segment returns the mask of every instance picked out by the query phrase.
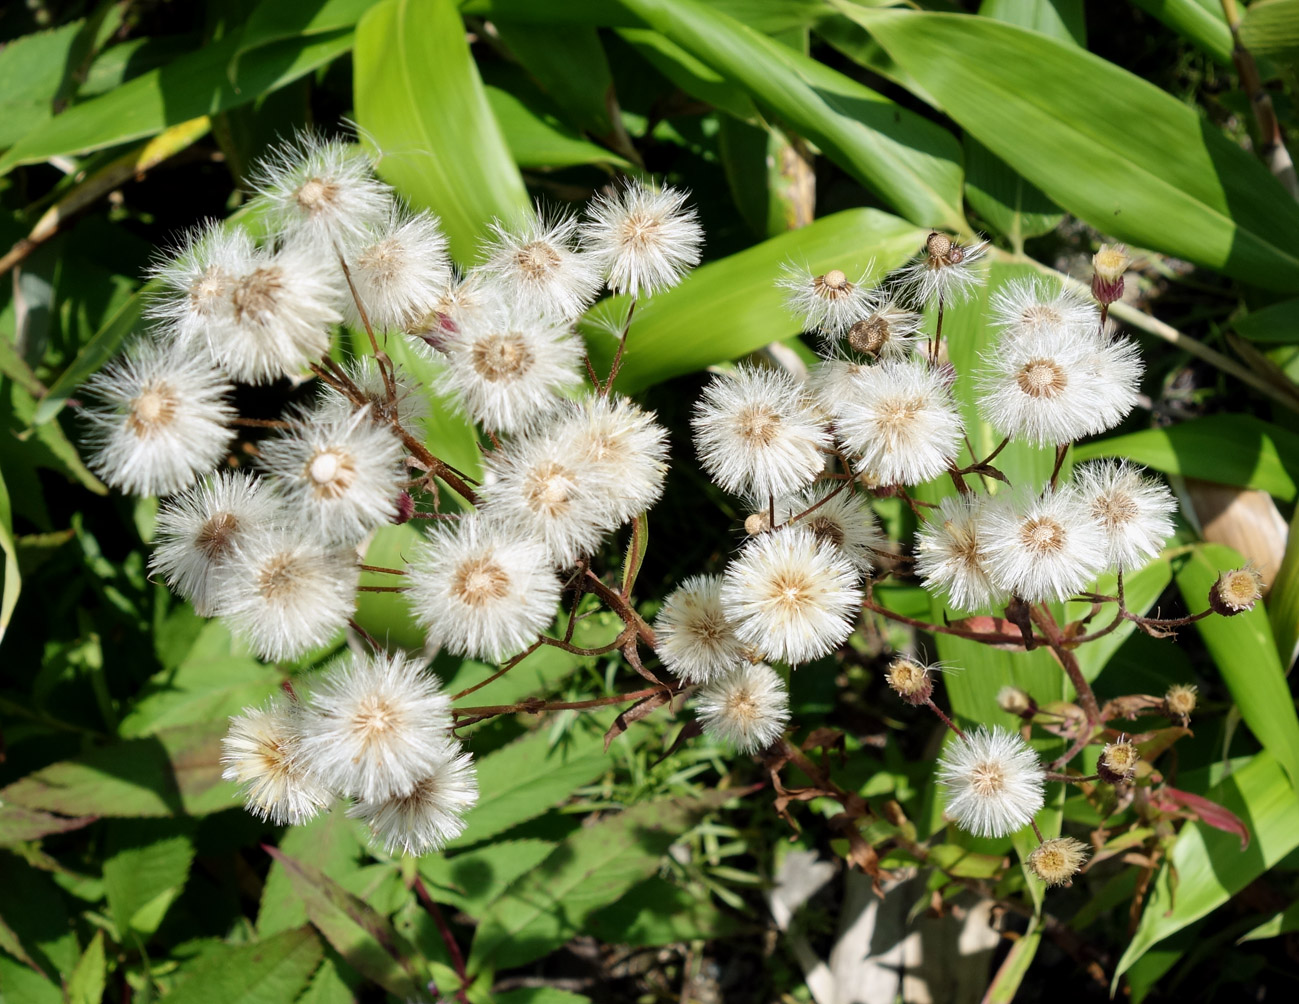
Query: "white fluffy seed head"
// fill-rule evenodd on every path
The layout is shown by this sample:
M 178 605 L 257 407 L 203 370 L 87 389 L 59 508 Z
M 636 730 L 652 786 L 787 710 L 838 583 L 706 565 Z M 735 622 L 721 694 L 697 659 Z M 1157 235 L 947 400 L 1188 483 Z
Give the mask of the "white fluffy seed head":
M 223 460 L 234 433 L 226 426 L 236 415 L 225 397 L 233 390 L 205 355 L 189 352 L 174 343 L 143 339 L 88 380 L 84 389 L 95 401 L 81 411 L 89 425 L 85 438 L 91 450 L 90 465 L 108 484 L 132 495 L 164 495 L 183 489 Z
M 291 140 L 273 149 L 253 168 L 253 186 L 266 205 L 270 227 L 279 236 L 309 245 L 319 256 L 335 264 L 339 249 L 345 252 L 365 242 L 368 233 L 387 217 L 392 203 L 391 189 L 375 176 L 370 159 L 359 147 L 312 132 L 300 132 Z
M 835 414 L 836 432 L 848 452 L 856 458 L 856 473 L 869 473 L 882 485 L 915 485 L 941 475 L 959 452 L 964 426 L 941 371 L 922 360 L 889 361 L 861 369 L 851 377 L 847 396 L 840 400 Z
M 495 661 L 524 649 L 553 621 L 561 587 L 545 546 L 510 522 L 473 515 L 452 526 L 435 528 L 428 541 L 415 553 L 407 567 L 407 599 L 418 623 L 426 629 L 430 643 L 444 647 L 453 654 Z
M 867 366 L 859 362 L 835 358 L 818 361 L 810 368 L 805 390 L 817 416 L 827 424 L 831 423 L 842 402 L 851 395 L 853 377 Z
M 322 258 L 303 245 L 291 245 L 275 253 L 258 251 L 244 272 L 232 278 L 228 287 L 230 309 L 229 322 L 209 332 L 208 349 L 215 362 L 235 381 L 249 383 L 266 383 L 298 372 L 328 351 L 332 327 L 343 318 L 337 309 L 343 299 L 337 269 L 328 258 Z
M 501 314 L 487 314 L 466 322 L 444 345 L 449 365 L 435 383 L 439 391 L 452 397 L 470 417 L 488 429 L 498 432 L 517 433 L 535 428 L 560 408 L 562 394 L 580 383 L 581 346 L 565 328 L 537 322 L 520 323 Z
M 149 301 L 147 314 L 162 321 L 179 342 L 187 346 L 215 344 L 215 337 L 230 320 L 233 306 L 229 293 L 233 279 L 253 269 L 256 252 L 253 238 L 241 227 L 224 225 L 217 221 L 209 221 L 187 232 L 178 245 L 149 270 L 160 283 L 159 293 Z
M 935 232 L 930 234 L 917 260 L 896 272 L 895 285 L 903 299 L 918 308 L 934 306 L 941 303 L 948 307 L 965 301 L 986 279 L 984 271 L 974 265 L 985 255 L 989 243 L 984 239 L 969 245 L 962 245 L 943 234 Z
M 702 466 L 722 489 L 759 498 L 785 495 L 810 484 L 824 468 L 824 451 L 832 444 L 828 433 L 792 378 L 782 371 L 742 365 L 731 374 L 717 376 L 705 387 L 692 419 L 695 442 Z
M 1133 345 L 1123 340 L 1111 341 L 1064 327 L 1044 327 L 1029 333 L 1007 335 L 993 352 L 985 355 L 978 380 L 981 413 L 998 433 L 1044 446 L 1067 443 L 1108 429 L 1120 422 L 1135 404 L 1141 366 Z
M 423 441 L 425 434 L 424 425 L 430 410 L 427 392 L 398 370 L 391 376 L 394 401 L 390 401 L 383 375 L 373 356 L 353 358 L 342 368 L 365 402 L 359 406 L 340 390 L 330 384 L 324 384 L 314 410 L 315 419 L 323 423 L 343 421 L 367 408 L 367 419 L 374 425 L 391 427 L 394 418 L 418 440 Z
M 1093 336 L 1100 332 L 1099 311 L 1094 301 L 1075 288 L 1062 288 L 1059 283 L 1042 279 L 1022 279 L 1006 283 L 993 294 L 990 305 L 991 318 L 1011 336 L 1031 335 L 1062 330 L 1076 336 Z
M 1159 554 L 1174 529 L 1172 516 L 1177 510 L 1177 501 L 1162 482 L 1143 476 L 1142 472 L 1125 461 L 1097 460 L 1080 465 L 1073 471 L 1074 482 L 1088 511 L 1101 527 L 1108 544 L 1105 563 L 1126 570 L 1136 569 Z
M 776 505 L 776 517 L 779 524 L 806 527 L 820 540 L 831 545 L 861 574 L 868 574 L 874 566 L 877 553 L 886 549 L 887 539 L 880 531 L 878 523 L 865 498 L 840 483 L 816 486 L 778 501 Z
M 583 249 L 593 256 L 605 275 L 608 287 L 616 293 L 649 294 L 676 285 L 688 270 L 699 263 L 703 234 L 694 210 L 686 205 L 687 192 L 669 187 L 655 188 L 637 180 L 629 180 L 598 196 L 588 205 L 580 230 Z
M 308 772 L 299 755 L 302 715 L 301 707 L 287 694 L 280 691 L 258 708 L 245 707 L 240 715 L 231 717 L 228 732 L 222 740 L 223 779 L 239 784 L 246 809 L 259 818 L 277 825 L 298 825 L 312 818 L 336 796 Z
M 591 460 L 575 455 L 569 443 L 547 432 L 517 440 L 488 457 L 481 511 L 497 524 L 542 543 L 554 564 L 567 568 L 597 550 L 607 531 L 617 524 L 603 470 Z
M 365 407 L 353 414 L 331 417 L 304 411 L 291 428 L 262 442 L 259 461 L 292 518 L 302 521 L 311 533 L 332 544 L 356 543 L 370 530 L 392 520 L 397 514 L 396 499 L 401 489 L 403 448 L 392 427 L 374 423 Z
M 214 601 L 219 592 L 219 583 L 227 572 L 229 559 L 241 542 L 271 528 L 283 520 L 280 506 L 263 481 L 245 471 L 220 471 L 163 503 L 157 515 L 155 548 L 150 561 L 150 572 L 161 575 L 173 591 L 193 604 L 197 613 L 204 618 L 221 614 Z
M 438 765 L 436 754 L 451 729 L 450 699 L 441 689 L 437 677 L 400 652 L 359 655 L 349 652 L 316 675 L 307 685 L 298 754 L 311 773 L 325 786 L 353 798 L 382 799 L 406 794 Z
M 525 318 L 547 318 L 553 323 L 574 321 L 595 299 L 603 287 L 601 262 L 593 255 L 576 249 L 575 242 L 579 221 L 575 216 L 561 215 L 549 220 L 539 211 L 537 215 L 530 215 L 515 226 L 507 226 L 496 220 L 491 227 L 492 237 L 483 250 L 483 261 L 478 270 L 495 294 L 504 297 L 512 313 Z
M 426 211 L 415 214 L 394 205 L 386 221 L 368 232 L 365 239 L 348 256 L 349 269 L 357 295 L 374 329 L 378 331 L 403 329 L 433 310 L 452 282 L 452 271 L 447 252 L 447 241 L 436 216 Z M 349 295 L 345 300 L 345 312 L 349 324 L 358 328 L 363 326 L 354 298 Z
M 1059 837 L 1046 840 L 1028 855 L 1027 864 L 1032 873 L 1049 886 L 1068 885 L 1086 861 L 1088 854 L 1087 847 L 1082 842 L 1070 837 Z
M 950 605 L 958 611 L 969 612 L 992 606 L 1004 601 L 1005 595 L 993 583 L 988 570 L 989 551 L 981 519 L 989 497 L 972 492 L 943 499 L 916 532 L 916 572 L 928 590 L 946 595 Z
M 986 549 L 985 563 L 991 583 L 1001 592 L 1018 596 L 1031 603 L 1062 600 L 1088 586 L 1105 566 L 1110 545 L 1099 524 L 1093 519 L 1084 500 L 1074 486 L 1068 484 L 1040 495 L 1023 490 L 999 494 L 986 502 L 980 520 L 981 540 Z
M 828 654 L 847 639 L 852 632 L 862 600 L 854 567 L 830 544 L 819 540 L 811 530 L 798 525 L 753 537 L 740 554 L 725 570 L 721 594 L 722 606 L 740 641 L 753 647 L 764 659 L 794 664 L 807 662 Z
M 656 651 L 663 663 L 674 675 L 689 683 L 706 684 L 728 673 L 745 660 L 745 647 L 736 636 L 733 627 L 722 608 L 721 595 L 722 580 L 720 576 L 699 575 L 687 579 L 666 598 L 655 622 Z
M 696 698 L 696 711 L 705 732 L 729 744 L 741 753 L 757 753 L 771 746 L 783 733 L 790 716 L 787 691 L 784 682 L 774 669 L 765 664 L 744 662 L 700 688 Z
M 276 661 L 295 658 L 329 641 L 342 628 L 354 610 L 359 571 L 353 549 L 329 547 L 305 538 L 297 530 L 277 529 L 242 540 L 230 558 L 228 573 L 219 585 L 213 600 L 236 635 L 246 640 L 261 658 Z
M 478 786 L 472 757 L 459 743 L 448 739 L 439 743 L 429 754 L 437 764 L 405 794 L 381 799 L 361 799 L 349 811 L 349 816 L 360 819 L 368 824 L 375 839 L 390 853 L 401 852 L 415 856 L 440 849 L 463 832 L 466 824 L 465 815 L 478 801 Z
M 816 275 L 807 267 L 788 262 L 781 265 L 781 275 L 775 284 L 785 292 L 785 304 L 790 313 L 799 318 L 805 331 L 816 331 L 830 344 L 845 335 L 854 323 L 871 314 L 875 306 L 871 290 L 866 284 L 866 273 L 861 273 L 855 280 L 837 267 Z
M 1037 755 L 1018 735 L 999 728 L 979 728 L 949 742 L 938 764 L 937 777 L 944 790 L 947 816 L 963 829 L 977 836 L 1003 837 L 1028 825 L 1044 803 L 1044 772 Z

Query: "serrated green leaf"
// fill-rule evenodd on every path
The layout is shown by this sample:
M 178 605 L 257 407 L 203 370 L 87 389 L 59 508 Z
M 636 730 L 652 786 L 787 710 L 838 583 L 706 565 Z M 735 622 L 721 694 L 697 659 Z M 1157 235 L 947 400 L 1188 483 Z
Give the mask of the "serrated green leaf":
M 340 881 L 358 869 L 364 846 L 358 836 L 358 824 L 347 818 L 345 807 L 338 805 L 307 822 L 287 829 L 279 845 L 283 853 Z M 307 912 L 300 899 L 294 894 L 290 876 L 279 861 L 273 861 L 263 888 L 257 923 L 258 934 L 263 938 L 297 927 L 307 922 Z
M 0 149 L 7 148 L 53 116 L 55 99 L 59 91 L 70 54 L 84 21 L 76 20 L 47 31 L 38 32 L 8 40 L 0 51 Z
M 224 946 L 222 950 L 205 953 L 200 959 L 179 969 L 174 987 L 165 999 L 176 1004 L 280 1004 L 293 1000 L 306 984 L 322 958 L 323 946 L 311 927 L 302 927 L 248 944 Z
M 113 820 L 108 829 L 108 847 L 103 866 L 104 886 L 110 912 L 115 921 L 120 941 L 127 945 L 132 932 L 147 940 L 159 927 L 168 907 L 180 894 L 186 882 L 195 851 L 192 838 L 185 827 L 178 833 L 174 823 L 155 820 Z
M 734 916 L 721 910 L 706 896 L 702 898 L 663 878 L 655 876 L 645 880 L 615 902 L 588 916 L 584 927 L 601 941 L 634 947 L 649 947 L 728 937 L 736 933 L 742 926 Z
M 1249 847 L 1242 852 L 1237 836 L 1197 822 L 1188 823 L 1181 830 L 1154 882 L 1137 928 L 1114 971 L 1112 989 L 1117 989 L 1121 977 L 1150 949 L 1217 908 L 1299 845 L 1299 802 L 1285 773 L 1267 751 L 1257 754 L 1248 764 L 1205 793 L 1205 797 L 1226 807 L 1244 821 L 1252 837 Z
M 1159 471 L 1266 491 L 1282 501 L 1292 501 L 1296 496 L 1295 473 L 1299 473 L 1299 435 L 1247 414 L 1221 414 L 1191 420 L 1167 427 L 1110 437 L 1079 445 L 1072 451 L 1075 461 L 1107 456 L 1124 457 Z
M 67 984 L 67 1004 L 100 1004 L 103 998 L 107 977 L 103 930 L 97 930 L 82 955 Z
M 426 855 L 420 858 L 418 867 L 434 899 L 451 904 L 472 916 L 478 916 L 518 877 L 540 864 L 554 849 L 555 844 L 542 840 L 526 839 L 494 841 L 481 847 L 449 855 Z
M 1195 623 L 1228 688 L 1246 724 L 1299 788 L 1299 719 L 1271 632 L 1266 612 L 1260 603 L 1251 610 L 1228 617 L 1212 615 Z M 1220 572 L 1243 566 L 1245 561 L 1233 549 L 1211 543 L 1196 547 L 1175 578 L 1189 610 L 1198 611 L 1205 608 L 1210 589 Z
M 796 262 L 818 272 L 838 267 L 854 275 L 868 273 L 868 280 L 877 279 L 918 252 L 925 232 L 893 216 L 873 210 L 857 209 L 841 212 L 699 268 L 680 285 L 638 305 L 616 387 L 628 395 L 667 379 L 747 354 L 767 344 L 798 334 L 803 323 L 785 308 L 783 292 L 774 285 L 783 263 Z M 596 373 L 606 373 L 617 346 L 616 330 L 627 310 L 625 297 L 611 297 L 597 306 L 581 324 Z
M 991 19 L 962 15 L 861 8 L 841 3 L 840 9 L 863 25 L 903 68 L 916 77 L 950 117 L 1066 210 L 1119 239 L 1181 257 L 1268 289 L 1299 290 L 1299 256 L 1291 237 L 1299 227 L 1299 205 L 1259 161 L 1202 119 L 1197 110 L 1140 78 L 1073 45 Z
M 486 226 L 493 218 L 512 219 L 530 210 L 527 192 L 489 105 L 466 40 L 460 16 L 451 0 L 429 0 L 420 4 L 406 0 L 386 0 L 368 11 L 358 26 L 354 70 L 357 123 L 383 153 L 378 172 L 416 206 L 434 210 L 441 219 L 455 257 L 463 263 L 471 262 Z
M 479 924 L 470 950 L 469 967 L 473 972 L 484 966 L 507 968 L 539 958 L 580 932 L 592 912 L 616 900 L 658 868 L 663 854 L 703 808 L 702 803 L 675 800 L 639 805 L 576 831 L 533 871 L 519 879 L 492 905 Z

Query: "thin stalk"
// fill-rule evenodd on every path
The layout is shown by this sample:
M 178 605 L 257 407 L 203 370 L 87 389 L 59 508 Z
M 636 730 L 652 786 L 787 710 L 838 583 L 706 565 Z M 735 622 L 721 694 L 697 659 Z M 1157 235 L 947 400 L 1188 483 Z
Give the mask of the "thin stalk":
M 629 303 L 627 314 L 621 330 L 618 347 L 612 362 L 608 379 L 600 390 L 600 396 L 607 397 L 611 391 L 622 362 L 631 324 L 638 302 L 637 296 L 633 295 Z
M 1030 615 L 1032 620 L 1041 630 L 1060 664 L 1068 676 L 1075 689 L 1080 705 L 1087 717 L 1089 725 L 1094 727 L 1102 721 L 1099 706 L 1091 687 L 1083 675 L 1077 660 L 1072 651 L 1066 647 L 1058 625 L 1050 611 L 1045 607 L 1030 606 Z

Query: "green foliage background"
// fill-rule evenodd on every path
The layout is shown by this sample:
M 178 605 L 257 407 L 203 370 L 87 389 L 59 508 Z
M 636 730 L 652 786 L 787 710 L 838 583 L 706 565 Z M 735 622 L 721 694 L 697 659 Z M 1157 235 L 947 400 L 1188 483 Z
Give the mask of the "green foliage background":
M 676 465 L 638 585 L 647 614 L 675 580 L 726 558 L 737 514 L 693 466 L 685 420 L 707 368 L 777 344 L 811 358 L 771 281 L 785 260 L 880 275 L 912 256 L 930 227 L 994 237 L 988 292 L 948 322 L 953 364 L 963 373 L 992 342 L 986 298 L 1009 278 L 1083 260 L 1094 237 L 1127 241 L 1144 255 L 1143 300 L 1162 321 L 1128 308 L 1119 319 L 1143 332 L 1152 409 L 1073 456 L 1124 456 L 1170 475 L 1265 491 L 1287 512 L 1299 493 L 1299 203 L 1254 154 L 1249 97 L 1238 88 L 1223 9 L 1205 0 L 995 0 L 894 5 L 847 0 L 218 0 L 7 5 L 0 19 L 0 247 L 15 247 L 0 298 L 0 724 L 0 991 L 13 1002 L 431 1000 L 458 990 L 457 964 L 434 919 L 440 911 L 467 959 L 467 1001 L 539 1004 L 679 996 L 704 957 L 718 961 L 727 1000 L 812 1000 L 795 953 L 754 937 L 770 926 L 762 888 L 791 847 L 758 767 L 699 740 L 662 759 L 687 716 L 662 710 L 602 750 L 613 712 L 490 722 L 471 733 L 484 797 L 451 849 L 413 862 L 376 857 L 341 810 L 289 831 L 264 826 L 238 808 L 216 760 L 226 718 L 329 655 L 265 667 L 145 576 L 155 503 L 111 496 L 78 454 L 77 388 L 142 326 L 142 275 L 169 236 L 204 217 L 240 214 L 246 170 L 268 144 L 309 123 L 332 131 L 349 119 L 402 196 L 439 214 L 462 264 L 492 217 L 507 218 L 534 197 L 578 202 L 620 172 L 649 172 L 690 188 L 708 234 L 707 261 L 685 284 L 639 309 L 618 388 L 642 395 L 672 429 Z M 1288 675 L 1299 636 L 1299 542 L 1292 538 L 1267 606 L 1165 643 L 1122 630 L 1079 654 L 1100 693 L 1161 692 L 1172 682 L 1197 682 L 1203 698 L 1194 738 L 1178 745 L 1177 785 L 1226 804 L 1250 826 L 1251 846 L 1194 821 L 1166 834 L 1132 927 L 1127 914 L 1141 866 L 1098 868 L 1073 890 L 1049 896 L 1012 868 L 995 890 L 1029 904 L 1017 941 L 999 950 L 988 1000 L 1033 999 L 1056 980 L 1105 999 L 1043 932 L 1065 924 L 1134 1000 L 1170 994 L 1208 1000 L 1216 983 L 1284 988 L 1287 937 L 1299 927 L 1299 725 Z M 861 636 L 845 661 L 803 668 L 792 680 L 796 724 L 842 729 L 846 756 L 834 775 L 879 808 L 895 799 L 937 862 L 915 911 L 962 892 L 958 879 L 993 876 L 1019 845 L 946 833 L 928 781 L 932 723 L 890 704 L 879 680 L 880 639 Z M 1013 681 L 1044 701 L 1069 697 L 1049 655 L 1000 652 L 944 636 L 924 642 L 963 671 L 945 677 L 946 699 L 960 721 L 1005 722 L 994 694 Z M 1127 584 L 1132 608 L 1199 609 L 1216 572 L 1242 560 L 1186 526 L 1166 554 Z M 475 698 L 501 704 L 535 694 L 575 700 L 616 692 L 617 664 L 543 649 Z M 1261 0 L 1241 24 L 1283 127 L 1292 128 L 1299 0 Z M 600 962 L 581 994 L 559 988 L 575 968 L 574 938 L 637 949 L 678 946 L 639 976 Z M 443 410 L 429 426 L 434 452 L 464 469 L 476 463 L 474 432 Z M 397 601 L 367 593 L 358 620 L 374 635 L 419 647 Z M 796 846 L 845 856 L 827 806 L 812 802 Z M 597 307 L 582 328 L 597 371 L 608 366 L 615 303 Z M 1003 456 L 1013 478 L 1044 477 L 1052 458 L 1015 446 Z M 416 531 L 394 526 L 377 535 L 367 560 L 387 566 Z M 930 598 L 915 586 L 880 590 L 892 608 L 930 616 Z M 491 667 L 438 660 L 452 692 L 485 678 Z M 1054 826 L 1097 822 L 1083 798 L 1059 801 Z M 582 620 L 576 637 L 595 646 L 618 633 L 604 614 Z M 828 946 L 838 905 L 833 899 L 814 908 L 810 933 Z M 981 453 L 997 442 L 967 399 L 967 428 Z M 435 367 L 393 343 L 389 351 L 424 380 Z M 904 531 L 909 516 L 881 502 L 885 522 Z

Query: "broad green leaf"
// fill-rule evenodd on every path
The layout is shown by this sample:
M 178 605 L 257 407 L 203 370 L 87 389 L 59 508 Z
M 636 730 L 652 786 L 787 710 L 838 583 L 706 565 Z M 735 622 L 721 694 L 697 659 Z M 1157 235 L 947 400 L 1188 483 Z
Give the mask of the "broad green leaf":
M 157 930 L 169 906 L 180 894 L 187 880 L 195 851 L 193 840 L 188 831 L 177 832 L 172 824 L 155 820 L 114 820 L 108 828 L 108 851 L 103 866 L 105 895 L 121 941 L 129 945 L 131 931 L 143 936 L 145 940 Z
M 473 849 L 454 854 L 431 854 L 420 857 L 418 867 L 432 897 L 440 902 L 449 903 L 472 916 L 478 916 L 515 880 L 541 863 L 554 849 L 555 844 L 542 840 L 527 839 L 494 841 Z
M 1086 46 L 1086 29 L 1083 0 L 983 0 L 979 7 L 978 15 L 1031 29 L 1063 41 L 1070 41 L 1081 46 Z
M 0 948 L 23 961 L 22 969 L 39 960 L 39 969 L 55 979 L 66 978 L 74 971 L 81 955 L 75 928 L 65 906 L 65 898 L 49 874 L 10 853 L 0 854 Z M 13 999 L 24 1002 L 31 1000 L 14 990 Z M 11 961 L 4 954 L 0 951 L 0 961 Z M 0 990 L 9 990 L 0 977 Z
M 1268 618 L 1282 667 L 1288 674 L 1299 652 L 1299 508 L 1297 508 L 1289 527 L 1284 557 L 1272 585 L 1267 601 Z
M 157 134 L 170 126 L 239 106 L 304 76 L 348 51 L 352 45 L 352 33 L 345 30 L 271 43 L 244 55 L 234 81 L 227 76 L 227 68 L 239 45 L 238 33 L 183 57 L 162 68 L 144 73 L 103 95 L 71 107 L 23 137 L 0 160 L 0 175 L 19 165 L 42 162 L 53 157 L 87 153 Z
M 467 43 L 460 16 L 451 0 L 386 0 L 366 12 L 358 27 L 353 67 L 357 123 L 382 153 L 378 172 L 416 206 L 431 209 L 441 217 L 454 256 L 463 263 L 471 261 L 486 226 L 493 218 L 512 219 L 530 210 L 527 193 L 487 99 Z
M 612 74 L 595 26 L 554 26 L 537 23 L 514 25 L 507 21 L 497 21 L 496 25 L 500 38 L 540 87 L 567 113 L 568 121 L 581 130 L 596 136 L 608 136 L 614 128 L 607 102 L 614 96 Z
M 78 19 L 53 29 L 7 40 L 0 50 L 0 149 L 7 148 L 53 116 L 55 98 L 58 94 L 72 48 L 84 22 Z
M 921 226 L 938 226 L 962 232 L 968 229 L 961 210 L 961 154 L 958 142 L 945 130 L 826 65 L 794 51 L 736 19 L 692 0 L 620 0 L 621 4 L 659 32 L 729 80 L 745 88 L 759 107 L 810 141 L 907 219 Z
M 567 0 L 559 4 L 538 3 L 534 0 L 459 0 L 464 14 L 527 24 L 579 24 L 620 27 L 637 25 L 637 20 L 621 3 L 608 0 Z M 708 6 L 737 19 L 766 34 L 776 34 L 787 30 L 806 28 L 829 11 L 829 0 L 706 0 Z
M 561 803 L 575 790 L 608 770 L 611 763 L 604 754 L 602 737 L 592 731 L 578 728 L 569 732 L 563 741 L 548 750 L 548 736 L 546 730 L 538 730 L 498 750 L 491 752 L 477 761 L 480 801 L 467 815 L 465 832 L 448 846 L 455 847 L 476 843 L 536 816 Z
M 526 987 L 495 994 L 494 1001 L 498 1004 L 591 1004 L 591 998 L 572 992 L 542 985 L 541 987 Z
M 949 116 L 1062 207 L 1116 238 L 1185 258 L 1268 289 L 1299 290 L 1299 256 L 1291 237 L 1299 226 L 1299 206 L 1260 162 L 1201 119 L 1196 110 L 1142 79 L 1079 48 L 1015 26 L 973 16 L 847 7 L 841 9 L 865 26 L 899 64 L 923 83 Z
M 416 969 L 418 958 L 414 951 L 393 929 L 388 920 L 339 886 L 318 869 L 297 860 L 274 848 L 267 851 L 283 866 L 312 923 L 343 958 L 361 973 L 398 997 L 407 1000 L 428 1001 Z
M 1191 420 L 1167 427 L 1100 439 L 1076 446 L 1072 454 L 1075 462 L 1098 457 L 1124 457 L 1159 471 L 1265 491 L 1283 501 L 1292 501 L 1296 496 L 1295 476 L 1299 476 L 1299 435 L 1249 415 L 1225 413 Z
M 1276 57 L 1291 61 L 1299 56 L 1299 0 L 1261 0 L 1249 4 L 1239 28 L 1241 43 L 1255 55 Z
M 548 170 L 586 164 L 608 164 L 627 169 L 633 167 L 627 160 L 596 144 L 584 139 L 570 128 L 552 117 L 540 114 L 515 95 L 501 88 L 486 85 L 484 89 L 492 113 L 499 125 L 510 154 L 519 167 L 526 169 Z
M 54 815 L 37 810 L 28 809 L 12 804 L 0 804 L 0 846 L 40 839 L 45 836 L 79 829 L 95 821 L 97 816 L 66 817 Z
M 1262 923 L 1255 927 L 1238 939 L 1238 943 L 1275 937 L 1299 930 L 1299 901 L 1295 901 L 1283 910 L 1279 911 Z
M 1041 923 L 1034 919 L 1026 933 L 1016 940 L 994 976 L 983 998 L 983 1004 L 1012 1004 L 1016 996 L 1041 943 Z
M 279 846 L 284 853 L 341 881 L 358 868 L 365 848 L 358 838 L 358 824 L 347 818 L 344 806 L 338 805 L 307 822 L 287 828 Z M 262 890 L 262 897 L 257 919 L 257 930 L 260 937 L 265 938 L 302 925 L 308 921 L 307 912 L 300 899 L 293 894 L 293 887 L 289 875 L 281 862 L 273 861 Z
M 656 871 L 667 848 L 686 830 L 702 807 L 701 803 L 675 800 L 642 804 L 578 829 L 563 842 L 536 869 L 519 879 L 495 902 L 481 920 L 470 950 L 469 966 L 474 972 L 485 964 L 499 969 L 523 964 L 544 955 L 579 933 L 592 912 L 620 898 L 632 887 Z
M 1060 223 L 1064 215 L 1053 202 L 972 136 L 967 134 L 964 141 L 966 176 L 966 196 L 972 209 L 995 230 L 1007 238 L 1013 249 L 1022 250 L 1024 240 L 1050 232 Z
M 734 916 L 719 909 L 710 898 L 697 896 L 668 880 L 655 876 L 645 880 L 615 902 L 588 916 L 585 926 L 600 941 L 635 947 L 648 947 L 727 937 L 735 932 L 739 926 Z
M 660 73 L 683 92 L 692 95 L 743 122 L 758 123 L 760 115 L 752 100 L 742 88 L 656 31 L 640 28 L 620 28 L 617 33 Z
M 50 981 L 37 971 L 0 953 L 0 993 L 5 1001 L 19 1001 L 23 1004 L 66 1004 L 64 995 L 60 987 Z
M 1229 617 L 1211 616 L 1196 622 L 1196 627 L 1210 652 L 1247 726 L 1287 773 L 1299 789 L 1299 720 L 1263 605 L 1259 604 L 1251 610 Z M 1236 551 L 1220 545 L 1206 544 L 1195 548 L 1175 578 L 1189 610 L 1196 611 L 1206 608 L 1209 591 L 1220 572 L 1243 566 L 1244 561 Z
M 163 730 L 151 737 L 110 744 L 75 759 L 53 763 L 0 790 L 0 800 L 31 808 L 71 815 L 97 815 L 110 817 L 200 815 L 236 806 L 236 786 L 221 779 L 220 740 L 228 725 L 223 721 Z
M 1236 836 L 1197 822 L 1185 824 L 1155 880 L 1137 929 L 1114 971 L 1112 989 L 1117 989 L 1120 977 L 1152 947 L 1216 909 L 1299 845 L 1299 802 L 1286 774 L 1266 750 L 1204 794 L 1238 815 L 1249 828 L 1252 840 L 1244 852 Z
M 190 965 L 182 965 L 177 974 L 175 986 L 165 999 L 176 1004 L 279 1004 L 293 1000 L 306 984 L 322 958 L 323 947 L 312 928 L 305 926 L 248 944 L 225 946 L 223 950 L 206 953 Z
M 1283 343 L 1288 344 L 1299 342 L 1299 299 L 1290 299 L 1248 312 L 1232 322 L 1237 333 L 1251 341 L 1263 343 Z
M 312 978 L 307 988 L 298 999 L 297 1004 L 354 1004 L 363 978 L 332 951 L 327 953 Z
M 107 977 L 103 930 L 97 930 L 81 957 L 67 984 L 67 1004 L 100 1004 L 103 998 Z
M 667 379 L 747 354 L 767 344 L 800 333 L 802 324 L 785 306 L 783 292 L 775 286 L 783 263 L 796 262 L 817 272 L 835 268 L 876 280 L 917 252 L 924 240 L 925 232 L 889 214 L 867 209 L 843 211 L 699 268 L 680 285 L 638 305 L 617 383 L 618 390 L 630 394 Z M 617 345 L 617 330 L 626 311 L 626 297 L 612 297 L 598 305 L 582 323 L 595 372 L 606 373 Z
M 0 472 L 0 550 L 4 553 L 3 574 L 3 585 L 0 589 L 0 641 L 2 641 L 21 591 L 21 576 L 18 563 L 16 542 L 13 535 L 12 510 L 9 494 L 2 472 Z
M 1174 31 L 1191 41 L 1208 54 L 1221 66 L 1229 69 L 1233 67 L 1232 55 L 1233 41 L 1218 0 L 1132 0 L 1133 4 L 1165 24 Z
M 297 0 L 293 3 L 284 3 L 279 0 L 263 0 L 248 16 L 239 36 L 239 44 L 230 66 L 231 77 L 236 80 L 239 60 L 248 52 L 271 43 L 354 28 L 360 18 L 378 0 Z

